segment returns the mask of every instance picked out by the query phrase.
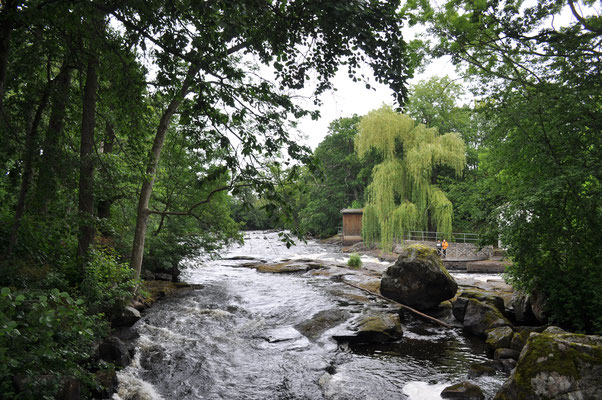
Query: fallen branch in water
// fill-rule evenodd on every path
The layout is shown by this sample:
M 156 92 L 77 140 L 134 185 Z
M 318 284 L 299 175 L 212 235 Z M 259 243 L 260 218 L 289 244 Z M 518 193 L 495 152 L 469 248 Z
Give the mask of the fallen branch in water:
M 423 313 L 409 306 L 403 304 L 391 299 L 385 297 L 379 294 L 375 293 L 363 288 L 341 279 L 341 282 L 355 288 L 363 291 L 387 301 L 393 303 L 402 307 L 418 315 L 428 319 L 438 324 L 447 328 L 452 328 L 452 326 L 438 319 Z

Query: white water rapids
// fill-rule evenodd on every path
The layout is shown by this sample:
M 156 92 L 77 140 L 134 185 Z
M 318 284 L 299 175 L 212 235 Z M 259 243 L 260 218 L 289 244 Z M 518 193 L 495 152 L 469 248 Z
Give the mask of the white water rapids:
M 224 251 L 224 260 L 207 261 L 191 260 L 182 277 L 184 281 L 202 286 L 160 301 L 144 313 L 143 317 L 134 327 L 141 336 L 136 343 L 136 356 L 131 365 L 118 373 L 119 389 L 114 399 L 126 400 L 191 399 L 289 399 L 368 400 L 391 399 L 440 399 L 439 392 L 448 385 L 466 380 L 466 374 L 471 363 L 484 361 L 486 357 L 482 341 L 465 337 L 460 328 L 449 330 L 412 318 L 403 320 L 404 338 L 396 343 L 374 345 L 340 346 L 332 337 L 338 328 L 329 329 L 317 338 L 309 339 L 294 327 L 309 319 L 318 312 L 343 308 L 351 314 L 361 312 L 365 304 L 341 301 L 336 294 L 351 288 L 324 277 L 307 274 L 277 274 L 259 273 L 253 269 L 235 267 L 246 261 L 230 259 L 247 257 L 273 262 L 278 260 L 300 258 L 343 262 L 347 256 L 339 252 L 338 248 L 313 241 L 287 249 L 279 240 L 276 233 L 247 232 L 244 244 Z M 503 376 L 477 378 L 473 380 L 491 397 L 501 384 Z M 390 305 L 375 300 L 373 307 L 395 313 Z M 379 262 L 374 259 L 363 258 L 365 262 Z

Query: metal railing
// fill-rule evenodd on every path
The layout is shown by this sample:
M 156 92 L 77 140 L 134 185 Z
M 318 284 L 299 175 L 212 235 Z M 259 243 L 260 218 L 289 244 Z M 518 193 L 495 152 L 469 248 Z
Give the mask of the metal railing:
M 409 231 L 407 235 L 403 235 L 403 240 L 431 241 L 441 240 L 445 239 L 451 242 L 462 243 L 475 243 L 479 241 L 479 234 L 471 233 L 452 233 L 452 237 L 447 237 L 444 233 L 440 232 L 426 231 Z
M 452 233 L 452 237 L 447 237 L 444 233 L 440 232 L 430 231 L 409 231 L 408 234 L 403 235 L 402 239 L 405 240 L 428 241 L 434 241 L 446 239 L 450 242 L 463 243 L 477 243 L 480 239 L 479 234 L 473 233 L 468 233 L 462 232 Z M 343 231 L 341 225 L 338 228 L 338 234 L 342 235 Z

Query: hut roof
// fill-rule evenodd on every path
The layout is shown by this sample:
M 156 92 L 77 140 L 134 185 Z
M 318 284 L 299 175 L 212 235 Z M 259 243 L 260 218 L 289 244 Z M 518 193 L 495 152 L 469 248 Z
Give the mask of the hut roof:
M 363 209 L 342 209 L 341 212 L 343 214 L 363 214 Z

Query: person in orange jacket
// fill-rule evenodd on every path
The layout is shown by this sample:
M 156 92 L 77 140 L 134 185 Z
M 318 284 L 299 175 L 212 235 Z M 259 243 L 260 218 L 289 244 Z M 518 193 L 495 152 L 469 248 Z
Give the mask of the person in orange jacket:
M 442 244 L 443 258 L 446 258 L 447 253 L 447 249 L 449 245 L 445 238 L 444 240 L 443 238 Z

